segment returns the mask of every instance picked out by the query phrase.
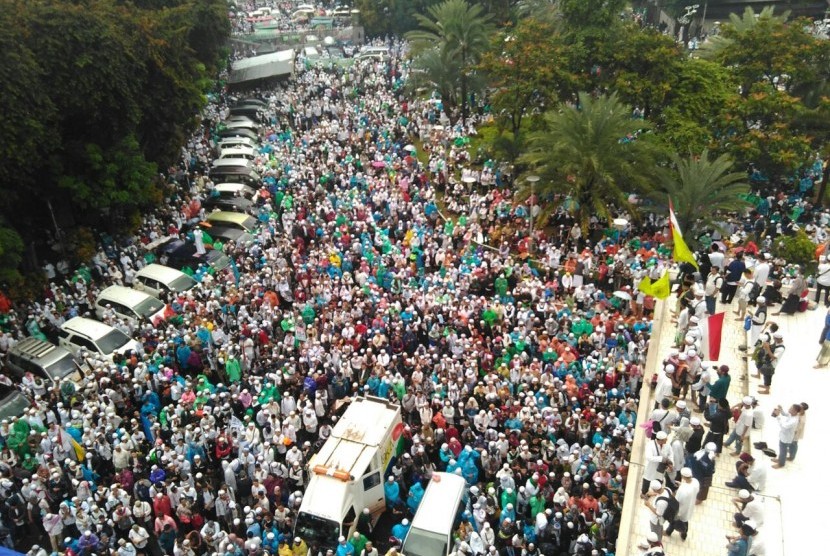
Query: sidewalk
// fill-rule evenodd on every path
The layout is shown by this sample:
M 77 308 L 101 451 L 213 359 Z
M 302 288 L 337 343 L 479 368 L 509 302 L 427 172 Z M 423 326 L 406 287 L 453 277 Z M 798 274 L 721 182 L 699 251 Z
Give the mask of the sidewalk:
M 735 474 L 734 457 L 728 456 L 728 452 L 718 457 L 716 471 L 707 500 L 695 507 L 686 541 L 682 541 L 677 533 L 671 536 L 663 535 L 663 542 L 667 556 L 704 556 L 726 554 L 726 535 L 736 535 L 736 530 L 732 525 L 732 517 L 736 510 L 730 500 L 736 496 L 736 491 L 724 486 L 725 482 L 731 480 Z M 745 342 L 745 332 L 729 309 L 725 317 L 720 360 L 712 363 L 729 365 L 732 378 L 729 391 L 729 400 L 740 400 L 746 390 L 743 353 L 736 348 Z M 636 526 L 628 543 L 628 555 L 639 554 L 633 547 L 645 539 L 649 531 L 650 512 L 640 500 L 636 520 Z M 663 325 L 669 329 L 664 332 L 659 347 L 661 360 L 671 347 L 676 326 L 667 320 Z M 766 528 L 775 525 L 768 507 Z M 673 296 L 666 300 L 673 308 L 675 300 Z M 702 418 L 702 413 L 692 412 L 697 416 Z M 768 555 L 776 555 L 778 551 L 771 551 Z M 720 304 L 717 311 L 724 310 Z M 619 554 L 627 553 L 620 550 Z
M 821 306 L 816 310 L 789 316 L 770 316 L 769 320 L 778 324 L 784 336 L 785 353 L 774 376 L 770 395 L 757 395 L 760 379 L 750 378 L 750 394 L 760 399 L 766 417 L 764 429 L 759 436 L 774 450 L 778 452 L 778 425 L 770 415 L 774 407 L 780 404 L 786 409 L 794 403 L 805 402 L 809 404 L 804 440 L 799 445 L 796 460 L 788 463 L 783 469 L 769 469 L 766 495 L 780 497 L 780 504 L 771 504 L 771 498 L 766 499 L 766 523 L 763 530 L 769 555 L 795 556 L 816 550 L 830 520 L 822 510 L 821 496 L 828 491 L 825 480 L 826 463 L 830 457 L 830 447 L 821 435 L 822 424 L 830 421 L 830 405 L 826 401 L 830 388 L 830 368 L 814 370 L 815 359 L 819 351 L 818 338 L 823 327 L 826 310 Z M 756 450 L 752 453 L 756 457 L 765 457 Z M 775 530 L 769 526 L 780 524 Z M 749 369 L 754 374 L 754 364 Z
M 784 336 L 785 353 L 774 377 L 770 395 L 758 395 L 759 380 L 749 376 L 755 373 L 754 365 L 746 363 L 737 347 L 746 342 L 742 322 L 736 321 L 731 309 L 718 304 L 718 311 L 726 310 L 722 340 L 721 364 L 729 365 L 732 378 L 729 393 L 729 402 L 736 402 L 747 393 L 759 399 L 765 418 L 763 430 L 753 432 L 753 441 L 764 440 L 773 450 L 778 451 L 778 426 L 770 415 L 774 407 L 780 404 L 786 409 L 793 403 L 807 402 L 809 406 L 804 440 L 800 444 L 796 460 L 788 463 L 783 470 L 769 469 L 766 490 L 762 494 L 765 510 L 765 521 L 759 536 L 765 544 L 768 556 L 794 556 L 815 550 L 821 534 L 828 521 L 822 509 L 822 495 L 826 490 L 824 478 L 826 463 L 830 457 L 830 447 L 820 435 L 822 423 L 830 422 L 830 404 L 824 403 L 824 398 L 830 395 L 830 369 L 814 369 L 815 358 L 819 350 L 818 337 L 823 327 L 826 310 L 822 307 L 792 316 L 770 316 L 769 320 L 778 324 Z M 723 484 L 734 476 L 734 459 L 728 450 L 718 458 L 716 473 L 707 500 L 695 508 L 687 540 L 682 542 L 677 534 L 663 539 L 667 556 L 717 556 L 726 554 L 725 534 L 733 535 L 732 516 L 736 510 L 730 501 L 737 493 Z M 638 555 L 637 544 L 645 539 L 648 532 L 649 511 L 638 498 L 635 519 L 628 538 L 619 538 L 617 549 L 618 556 Z M 669 351 L 674 335 L 674 325 L 666 318 L 657 348 L 661 359 Z M 774 462 L 750 446 L 754 457 L 767 459 L 769 465 Z M 673 307 L 674 297 L 665 300 Z

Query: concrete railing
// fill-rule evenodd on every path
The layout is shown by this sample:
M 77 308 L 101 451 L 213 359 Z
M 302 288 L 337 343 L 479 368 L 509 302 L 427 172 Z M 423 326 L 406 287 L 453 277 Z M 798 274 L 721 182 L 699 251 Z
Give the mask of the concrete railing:
M 639 509 L 641 483 L 644 470 L 645 430 L 639 426 L 646 421 L 652 410 L 654 396 L 650 384 L 652 374 L 658 370 L 662 357 L 660 346 L 663 333 L 672 333 L 669 313 L 672 297 L 665 300 L 657 300 L 655 307 L 655 317 L 652 324 L 652 332 L 640 390 L 640 398 L 637 415 L 634 439 L 632 447 L 619 531 L 616 544 L 616 556 L 636 555 L 640 553 L 637 547 L 638 541 L 636 534 L 637 529 L 636 522 Z

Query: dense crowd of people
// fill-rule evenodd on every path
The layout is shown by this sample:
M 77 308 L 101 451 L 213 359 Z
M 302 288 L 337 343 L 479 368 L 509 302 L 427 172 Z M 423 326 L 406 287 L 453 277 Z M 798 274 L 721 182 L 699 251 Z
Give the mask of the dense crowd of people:
M 390 61 L 359 62 L 347 69 L 309 68 L 284 85 L 258 94 L 269 103 L 258 166 L 264 177 L 254 211 L 262 225 L 252 246 L 219 245 L 236 263 L 220 273 L 193 268 L 198 287 L 165 300 L 176 312 L 165 324 L 136 326 L 116 318 L 109 321 L 140 341 L 143 349 L 112 362 L 87 355 L 90 379 L 84 387 L 68 382 L 53 387 L 29 376 L 22 383 L 34 404 L 27 413 L 0 425 L 5 544 L 22 548 L 35 541 L 34 553 L 203 554 L 306 554 L 307 542 L 293 534 L 293 523 L 308 477 L 304 462 L 329 436 L 338 401 L 357 395 L 372 395 L 400 402 L 407 427 L 405 452 L 389 474 L 404 501 L 421 488 L 434 470 L 461 471 L 458 456 L 474 451 L 463 471 L 471 492 L 454 549 L 457 554 L 591 554 L 593 550 L 613 549 L 635 424 L 637 393 L 651 327 L 642 296 L 613 297 L 614 287 L 632 292 L 632 276 L 648 252 L 605 236 L 594 244 L 569 225 L 562 238 L 540 238 L 544 264 L 529 265 L 527 239 L 505 190 L 481 194 L 477 211 L 446 221 L 439 212 L 435 192 L 451 189 L 468 156 L 457 141 L 469 128 L 433 125 L 442 118 L 434 103 L 409 102 L 401 91 L 406 74 L 402 44 L 394 43 Z M 3 337 L 4 352 L 26 334 L 54 340 L 64 319 L 90 314 L 98 291 L 111 283 L 130 285 L 136 271 L 153 258 L 141 246 L 180 230 L 201 213 L 214 184 L 205 175 L 215 151 L 213 135 L 231 102 L 225 97 L 209 108 L 203 129 L 186 145 L 183 167 L 171 169 L 171 197 L 117 253 L 102 253 L 65 280 L 55 279 L 41 302 L 9 315 Z M 395 554 L 400 527 L 376 539 L 371 524 L 338 545 L 335 554 Z M 397 525 L 410 518 L 418 506 L 387 503 Z M 485 245 L 495 232 L 501 238 L 494 249 Z M 410 142 L 424 145 L 424 162 Z
M 228 269 L 191 268 L 199 283 L 193 290 L 164 299 L 174 312 L 165 323 L 136 325 L 113 318 L 111 323 L 141 342 L 141 349 L 111 361 L 89 355 L 87 384 L 49 384 L 28 375 L 19 386 L 33 402 L 26 414 L 0 423 L 0 492 L 3 544 L 33 554 L 214 556 L 396 554 L 432 472 L 460 473 L 468 483 L 467 508 L 454 535 L 454 554 L 526 556 L 613 553 L 626 485 L 654 299 L 636 290 L 642 277 L 659 278 L 668 268 L 664 222 L 651 216 L 635 229 L 609 229 L 597 220 L 584 230 L 562 211 L 532 237 L 526 233 L 528 206 L 512 200 L 510 171 L 489 161 L 473 170 L 465 139 L 474 126 L 447 123 L 439 102 L 408 99 L 403 89 L 408 70 L 403 42 L 389 42 L 391 59 L 359 61 L 349 67 L 301 68 L 290 81 L 255 94 L 268 103 L 256 165 L 263 177 L 252 213 L 261 222 L 252 245 L 211 243 L 234 260 Z M 327 439 L 344 401 L 363 394 L 399 402 L 406 425 L 405 450 L 389 471 L 385 520 L 394 522 L 388 532 L 375 527 L 378 516 L 361 517 L 353 534 L 345 530 L 329 552 L 294 534 L 294 523 L 308 477 L 307 460 Z M 191 222 L 201 220 L 215 184 L 208 177 L 219 128 L 233 99 L 225 92 L 206 111 L 203 125 L 183 150 L 182 165 L 170 169 L 169 203 L 147 217 L 138 235 L 106 248 L 71 275 L 55 277 L 40 303 L 12 309 L 3 319 L 0 349 L 4 354 L 25 335 L 56 340 L 59 326 L 72 316 L 91 315 L 97 294 L 109 284 L 130 285 L 137 270 L 154 259 L 142 246 L 170 234 L 193 240 Z M 694 330 L 713 289 L 693 293 L 677 314 L 685 327 L 656 387 L 662 396 L 649 422 L 656 454 L 650 458 L 642 491 L 653 508 L 666 504 L 659 496 L 669 478 L 682 505 L 669 529 L 685 536 L 695 500 L 705 499 L 712 453 L 721 449 L 727 430 L 718 431 L 718 415 L 727 412 L 728 369 L 705 371 Z M 735 480 L 742 500 L 759 488 L 751 459 Z M 708 437 L 685 403 L 699 403 L 709 423 Z M 731 271 L 724 284 L 737 287 L 744 273 Z M 681 391 L 701 394 L 674 403 Z M 669 458 L 674 474 L 657 468 Z M 654 534 L 664 534 L 659 515 Z

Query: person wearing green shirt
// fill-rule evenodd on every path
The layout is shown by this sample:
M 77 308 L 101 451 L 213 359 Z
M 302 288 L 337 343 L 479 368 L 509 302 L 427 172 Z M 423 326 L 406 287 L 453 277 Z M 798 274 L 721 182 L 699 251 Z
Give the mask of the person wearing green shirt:
M 225 368 L 228 378 L 230 382 L 239 382 L 241 379 L 241 367 L 240 362 L 236 358 L 234 354 L 230 354 L 226 363 Z
M 709 396 L 716 400 L 726 399 L 731 380 L 731 376 L 729 374 L 729 367 L 725 365 L 721 365 L 718 369 L 718 378 L 710 387 L 710 391 Z
M 495 281 L 494 287 L 497 294 L 501 297 L 505 297 L 507 293 L 508 286 L 508 282 L 504 275 L 505 274 L 500 274 L 498 278 Z
M 356 556 L 361 554 L 368 540 L 366 536 L 357 531 L 356 530 L 353 534 L 351 539 L 349 539 L 349 543 L 354 547 Z

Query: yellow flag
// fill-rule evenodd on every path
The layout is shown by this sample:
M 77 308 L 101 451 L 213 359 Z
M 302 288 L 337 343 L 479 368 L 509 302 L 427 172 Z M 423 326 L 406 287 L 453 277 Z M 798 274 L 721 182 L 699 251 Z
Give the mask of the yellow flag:
M 79 462 L 84 462 L 86 452 L 83 446 L 82 446 L 76 441 L 70 437 L 70 442 L 75 452 L 77 458 Z
M 669 201 L 669 213 L 670 227 L 673 244 L 672 256 L 675 261 L 680 262 L 687 262 L 691 264 L 699 271 L 699 266 L 692 253 L 684 240 L 670 200 Z
M 656 282 L 652 282 L 648 276 L 644 277 L 639 284 L 638 289 L 646 294 L 659 299 L 666 299 L 670 294 L 670 290 L 671 288 L 668 274 L 666 271 Z
M 638 290 L 642 291 L 644 293 L 649 296 L 653 296 L 653 284 L 650 278 L 646 275 L 640 282 L 638 286 Z

